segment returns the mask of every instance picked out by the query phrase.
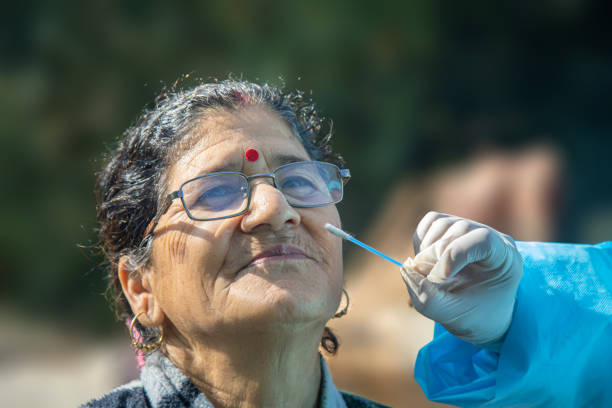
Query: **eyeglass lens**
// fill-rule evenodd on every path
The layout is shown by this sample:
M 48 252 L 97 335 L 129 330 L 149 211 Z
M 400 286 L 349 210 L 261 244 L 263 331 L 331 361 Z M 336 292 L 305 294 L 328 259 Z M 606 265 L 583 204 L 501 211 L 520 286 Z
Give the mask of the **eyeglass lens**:
M 236 215 L 246 210 L 249 202 L 249 179 L 241 173 L 218 173 L 203 176 L 186 182 L 181 188 L 183 193 L 182 200 L 190 216 L 197 219 L 211 219 Z M 343 186 L 340 172 L 337 166 L 329 163 L 312 161 L 291 163 L 280 167 L 274 171 L 275 185 L 284 195 L 290 205 L 300 207 L 311 207 L 322 206 L 339 202 L 342 198 L 343 192 Z

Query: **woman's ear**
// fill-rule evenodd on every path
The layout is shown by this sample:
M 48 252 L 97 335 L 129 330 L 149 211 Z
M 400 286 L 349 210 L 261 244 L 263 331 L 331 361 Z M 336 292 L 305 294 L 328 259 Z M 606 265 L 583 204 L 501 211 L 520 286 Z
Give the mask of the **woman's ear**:
M 119 258 L 117 274 L 122 287 L 123 292 L 129 303 L 134 314 L 144 313 L 138 319 L 143 326 L 152 327 L 156 327 L 162 325 L 165 319 L 165 315 L 158 302 L 152 289 L 151 280 L 152 275 L 151 271 L 143 267 L 136 271 L 131 270 L 129 258 L 126 255 Z

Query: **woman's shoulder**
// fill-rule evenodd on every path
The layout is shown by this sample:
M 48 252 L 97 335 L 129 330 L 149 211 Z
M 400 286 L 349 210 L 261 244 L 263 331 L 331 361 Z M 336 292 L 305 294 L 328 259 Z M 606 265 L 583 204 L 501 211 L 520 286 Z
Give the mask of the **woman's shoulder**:
M 135 380 L 131 382 L 118 387 L 101 397 L 90 401 L 82 405 L 81 408 L 114 408 L 118 407 L 135 408 L 150 407 L 141 380 Z
M 341 394 L 346 404 L 347 408 L 389 408 L 388 406 L 378 403 L 355 394 L 350 393 L 346 391 L 340 391 Z

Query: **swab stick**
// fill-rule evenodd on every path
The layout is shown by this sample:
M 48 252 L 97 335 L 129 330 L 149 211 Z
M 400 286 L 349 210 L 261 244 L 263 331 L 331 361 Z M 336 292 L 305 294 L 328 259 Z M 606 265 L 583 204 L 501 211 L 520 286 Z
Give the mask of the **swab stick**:
M 358 240 L 350 235 L 344 231 L 326 222 L 325 227 L 326 229 L 333 234 L 341 238 L 349 241 L 377 255 L 396 265 L 401 267 L 402 263 L 394 259 L 372 247 Z

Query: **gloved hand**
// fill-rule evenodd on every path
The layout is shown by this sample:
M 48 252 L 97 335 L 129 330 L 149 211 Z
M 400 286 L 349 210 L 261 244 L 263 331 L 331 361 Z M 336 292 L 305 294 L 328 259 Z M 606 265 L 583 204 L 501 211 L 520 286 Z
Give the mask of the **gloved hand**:
M 400 270 L 415 308 L 425 316 L 440 323 L 452 334 L 475 345 L 497 349 L 511 323 L 516 292 L 522 275 L 522 259 L 512 238 L 480 223 L 441 213 L 430 212 L 420 222 L 414 235 L 415 258 L 406 260 Z

